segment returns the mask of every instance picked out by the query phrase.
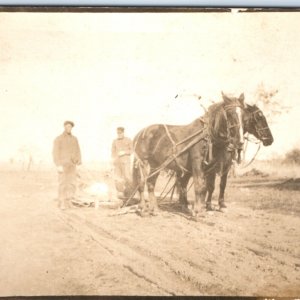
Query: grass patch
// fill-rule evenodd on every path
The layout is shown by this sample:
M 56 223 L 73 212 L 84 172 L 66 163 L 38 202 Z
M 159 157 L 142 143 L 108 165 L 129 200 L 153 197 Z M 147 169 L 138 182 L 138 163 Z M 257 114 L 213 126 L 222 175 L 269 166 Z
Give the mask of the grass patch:
M 241 187 L 229 188 L 227 192 L 228 196 L 232 195 L 236 195 L 235 198 L 238 197 L 237 202 L 241 204 L 256 210 L 270 210 L 279 213 L 298 215 L 300 216 L 300 198 L 299 191 L 289 190 L 281 190 L 271 187 L 264 186 L 266 187 L 245 188 Z

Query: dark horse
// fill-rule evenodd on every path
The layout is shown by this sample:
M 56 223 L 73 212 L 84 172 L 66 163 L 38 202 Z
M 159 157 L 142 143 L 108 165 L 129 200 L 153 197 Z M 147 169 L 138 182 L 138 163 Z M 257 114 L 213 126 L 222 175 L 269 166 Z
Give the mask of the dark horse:
M 206 194 L 207 192 L 206 207 L 207 210 L 212 210 L 211 199 L 212 201 L 212 195 L 214 191 L 216 175 L 219 174 L 221 178 L 220 181 L 220 188 L 218 200 L 220 210 L 226 207 L 224 197 L 227 181 L 228 174 L 232 165 L 234 159 L 239 163 L 240 161 L 240 150 L 233 147 L 227 147 L 225 151 L 221 151 L 214 145 L 212 145 L 212 155 L 213 159 L 207 164 L 202 165 L 205 178 Z M 270 146 L 273 142 L 273 137 L 265 117 L 261 110 L 255 105 L 252 106 L 245 103 L 243 110 L 242 122 L 244 134 L 248 133 L 253 135 L 262 142 L 264 146 Z M 184 178 L 177 177 L 180 196 L 179 198 L 182 204 L 187 205 L 187 185 L 191 176 L 188 173 Z
M 244 97 L 243 93 L 239 98 L 229 98 L 223 94 L 223 101 L 212 105 L 209 109 L 208 113 L 202 118 L 197 119 L 188 125 L 182 126 L 168 125 L 160 124 L 152 125 L 140 131 L 134 139 L 133 144 L 135 157 L 134 161 L 133 176 L 133 186 L 138 189 L 140 196 L 140 204 L 141 214 L 144 214 L 148 209 L 151 214 L 155 214 L 158 208 L 156 198 L 154 192 L 156 182 L 160 172 L 164 169 L 174 170 L 181 180 L 193 176 L 195 185 L 195 199 L 191 200 L 189 207 L 192 215 L 196 216 L 201 210 L 201 203 L 205 202 L 206 189 L 202 165 L 203 162 L 206 158 L 208 150 L 208 141 L 222 152 L 230 145 L 240 149 L 243 144 L 242 119 L 241 111 Z M 144 187 L 147 183 L 149 198 L 146 203 L 144 195 Z
M 207 198 L 206 202 L 206 206 L 208 210 L 212 210 L 211 200 L 212 196 L 215 186 L 215 182 L 216 174 L 219 173 L 220 175 L 220 187 L 219 196 L 218 200 L 220 208 L 226 208 L 224 197 L 228 174 L 233 162 L 237 154 L 233 148 L 231 151 L 229 150 L 224 153 L 225 157 L 218 157 L 217 154 L 215 160 L 212 164 L 205 172 L 206 176 Z M 266 119 L 264 115 L 260 109 L 255 105 L 251 106 L 251 105 L 246 104 L 243 113 L 243 129 L 244 133 L 248 133 L 254 135 L 258 140 L 262 141 L 264 146 L 268 146 L 272 144 L 274 140 Z M 239 164 L 239 157 L 237 160 Z

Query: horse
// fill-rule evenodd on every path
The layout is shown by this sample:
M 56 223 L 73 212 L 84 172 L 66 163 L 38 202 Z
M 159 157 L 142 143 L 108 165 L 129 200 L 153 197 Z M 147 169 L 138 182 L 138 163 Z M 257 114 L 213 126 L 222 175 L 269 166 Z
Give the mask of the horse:
M 216 174 L 219 173 L 220 175 L 220 181 L 218 202 L 221 210 L 226 208 L 224 197 L 227 181 L 228 174 L 232 165 L 233 160 L 236 159 L 237 152 L 233 150 L 234 151 L 226 151 L 224 157 L 216 161 L 216 165 L 206 172 L 206 181 L 207 195 L 206 206 L 207 210 L 213 210 L 211 203 L 212 196 L 215 186 L 215 182 Z M 248 133 L 253 135 L 262 142 L 264 146 L 270 146 L 274 140 L 266 118 L 261 110 L 255 105 L 251 106 L 251 105 L 246 104 L 243 114 L 243 128 L 244 134 Z M 238 156 L 237 163 L 240 163 L 240 159 Z
M 211 202 L 213 193 L 215 188 L 215 184 L 216 174 L 220 175 L 220 188 L 218 200 L 219 208 L 221 211 L 226 208 L 224 197 L 227 182 L 228 174 L 234 160 L 240 163 L 240 149 L 235 149 L 232 147 L 227 147 L 225 151 L 221 152 L 213 145 L 212 153 L 213 159 L 209 164 L 203 166 L 203 170 L 205 177 L 206 195 L 207 193 L 206 204 L 206 210 L 210 211 L 213 210 Z M 266 119 L 261 110 L 255 105 L 244 104 L 242 120 L 244 134 L 248 133 L 253 135 L 262 142 L 264 146 L 268 146 L 272 144 L 274 140 Z M 191 176 L 186 176 L 186 178 L 177 178 L 179 181 L 179 200 L 183 205 L 187 205 L 187 185 Z
M 213 104 L 203 118 L 198 118 L 188 125 L 175 125 L 157 124 L 151 125 L 141 130 L 135 137 L 133 141 L 134 158 L 133 179 L 132 186 L 136 186 L 140 196 L 140 202 L 139 206 L 141 215 L 145 215 L 148 211 L 151 215 L 156 215 L 158 210 L 157 200 L 154 191 L 156 182 L 159 174 L 163 169 L 172 170 L 181 178 L 193 176 L 195 185 L 195 199 L 192 199 L 188 209 L 193 216 L 197 217 L 202 210 L 201 204 L 205 201 L 206 190 L 202 165 L 206 155 L 208 141 L 221 151 L 232 144 L 240 149 L 243 145 L 242 118 L 241 110 L 243 105 L 244 96 L 242 93 L 239 98 L 229 97 L 222 93 L 223 101 Z M 147 183 L 149 199 L 145 199 L 144 194 L 144 188 Z

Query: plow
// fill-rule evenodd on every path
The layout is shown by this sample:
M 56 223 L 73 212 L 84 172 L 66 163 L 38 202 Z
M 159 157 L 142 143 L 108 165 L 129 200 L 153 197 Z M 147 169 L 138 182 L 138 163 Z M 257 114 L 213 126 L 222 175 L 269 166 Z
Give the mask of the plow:
M 93 207 L 106 206 L 116 208 L 126 208 L 134 198 L 137 192 L 143 193 L 145 184 L 152 185 L 149 198 L 153 209 L 153 205 L 157 207 L 156 197 L 163 201 L 169 194 L 172 201 L 175 192 L 177 183 L 184 185 L 185 197 L 193 185 L 195 180 L 199 180 L 195 185 L 196 198 L 193 204 L 193 213 L 198 213 L 199 209 L 195 203 L 200 205 L 200 201 L 204 202 L 201 184 L 205 184 L 206 193 L 208 192 L 207 202 L 211 200 L 214 182 L 217 174 L 221 177 L 219 205 L 224 207 L 224 194 L 227 176 L 233 161 L 241 162 L 241 151 L 246 151 L 247 143 L 244 145 L 243 135 L 248 132 L 257 138 L 258 147 L 254 156 L 248 163 L 243 165 L 242 169 L 250 165 L 255 159 L 262 143 L 267 146 L 273 142 L 273 138 L 262 113 L 257 107 L 244 104 L 243 97 L 230 99 L 223 95 L 224 102 L 214 106 L 209 115 L 198 119 L 186 126 L 175 126 L 162 124 L 149 126 L 141 131 L 136 137 L 133 147 L 133 151 L 135 160 L 133 170 L 139 177 L 138 181 L 126 182 L 126 196 L 120 197 L 117 193 L 118 187 L 116 178 L 113 183 L 94 181 L 81 187 L 77 198 L 74 204 L 80 206 L 95 206 Z M 154 191 L 155 183 L 159 174 L 165 170 L 172 171 L 158 198 Z M 242 120 L 238 111 L 243 106 L 244 119 Z M 162 154 L 149 161 L 149 157 L 153 157 L 154 153 Z M 188 166 L 186 153 L 190 159 L 190 163 L 195 167 Z M 141 207 L 145 207 L 144 197 L 140 196 L 142 200 Z M 165 138 L 165 144 L 159 148 L 161 140 Z M 201 148 L 192 148 L 201 142 Z M 248 142 L 252 142 L 247 135 L 244 139 Z M 188 187 L 187 183 L 190 178 L 194 178 Z M 184 177 L 185 183 L 180 182 Z M 203 164 L 203 168 L 197 164 Z M 131 207 L 125 211 L 131 211 Z M 228 116 L 232 117 L 230 122 Z M 200 185 L 199 181 L 203 181 Z

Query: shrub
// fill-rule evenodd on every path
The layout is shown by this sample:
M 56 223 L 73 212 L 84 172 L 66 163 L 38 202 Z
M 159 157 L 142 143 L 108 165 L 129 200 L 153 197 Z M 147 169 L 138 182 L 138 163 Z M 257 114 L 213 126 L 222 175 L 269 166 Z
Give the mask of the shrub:
M 300 165 L 300 149 L 294 149 L 290 151 L 286 154 L 285 158 L 285 162 L 291 164 L 296 164 Z

